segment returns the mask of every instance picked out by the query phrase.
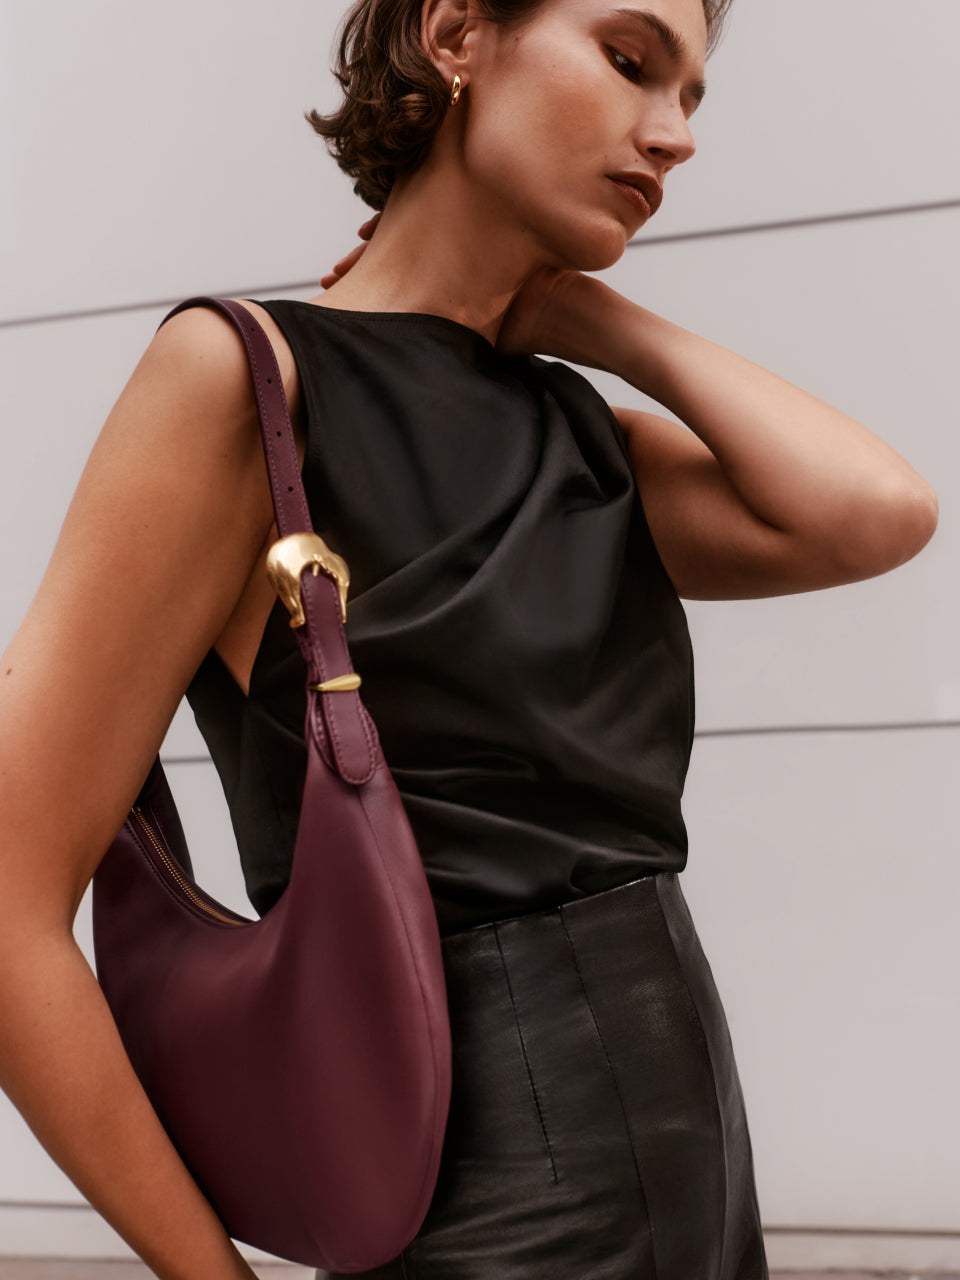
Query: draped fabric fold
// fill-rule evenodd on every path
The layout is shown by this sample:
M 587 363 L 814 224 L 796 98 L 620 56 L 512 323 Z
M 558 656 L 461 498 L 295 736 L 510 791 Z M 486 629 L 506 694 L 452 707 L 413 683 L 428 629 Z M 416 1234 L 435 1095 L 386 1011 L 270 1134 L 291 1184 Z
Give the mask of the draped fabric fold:
M 446 318 L 410 313 L 353 313 L 290 300 L 261 302 L 282 328 L 297 361 L 307 432 L 304 482 L 316 528 L 352 569 L 346 633 L 363 692 L 413 827 L 444 933 L 570 901 L 657 871 L 683 869 L 688 846 L 679 804 L 693 739 L 693 672 L 686 618 L 650 537 L 620 428 L 605 402 L 585 379 L 562 363 L 500 354 L 479 333 Z M 251 901 L 264 913 L 286 886 L 303 780 L 303 685 L 300 660 L 281 605 L 269 619 L 245 697 L 211 651 L 187 693 L 225 785 Z

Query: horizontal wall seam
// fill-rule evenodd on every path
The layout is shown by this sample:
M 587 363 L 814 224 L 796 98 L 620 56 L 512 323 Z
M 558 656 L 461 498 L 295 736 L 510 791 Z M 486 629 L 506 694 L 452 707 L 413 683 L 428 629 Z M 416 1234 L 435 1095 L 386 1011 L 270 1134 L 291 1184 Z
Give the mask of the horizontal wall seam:
M 0 330 L 5 329 L 86 319 L 93 319 L 160 308 L 171 309 L 185 299 L 184 295 L 174 298 L 166 298 L 57 313 L 50 313 L 4 320 L 0 319 Z M 258 295 L 279 296 L 312 287 L 319 287 L 318 279 L 265 286 L 251 286 L 240 289 L 225 289 L 212 294 L 208 291 L 198 290 L 193 296 L 212 296 L 234 298 L 254 298 Z
M 938 730 L 960 728 L 960 720 L 935 720 L 930 721 L 876 723 L 851 723 L 741 727 L 700 730 L 695 731 L 694 738 L 717 738 L 807 734 L 852 733 L 856 734 Z
M 680 242 L 797 229 L 864 220 L 911 215 L 960 208 L 960 198 L 900 206 L 808 216 L 799 218 L 669 234 L 632 240 L 627 247 L 633 249 Z
M 763 1224 L 763 1233 L 768 1236 L 781 1235 L 839 1237 L 861 1237 L 875 1239 L 960 1239 L 960 1229 L 886 1228 L 823 1226 L 787 1226 Z
M 931 721 L 842 724 L 789 725 L 723 728 L 694 731 L 694 739 L 710 739 L 744 737 L 805 735 L 822 735 L 843 733 L 854 734 L 886 733 L 953 729 L 960 729 L 960 720 L 937 720 Z M 207 754 L 169 756 L 161 752 L 162 764 L 173 766 L 203 764 L 211 764 L 212 758 Z
M 26 1200 L 12 1200 L 0 1199 L 0 1210 L 25 1210 L 29 1211 L 42 1210 L 58 1211 L 69 1210 L 78 1210 L 88 1212 L 94 1212 L 91 1205 L 84 1202 L 65 1202 Z
M 888 1238 L 929 1239 L 960 1239 L 960 1230 L 951 1228 L 938 1229 L 928 1228 L 892 1228 L 763 1224 L 764 1233 L 770 1235 L 781 1235 Z M 0 1200 L 0 1210 L 50 1211 L 77 1210 L 89 1213 L 97 1212 L 87 1203 L 26 1200 Z
M 810 216 L 800 218 L 676 233 L 633 240 L 627 245 L 627 249 L 641 249 L 666 244 L 805 228 L 870 219 L 905 216 L 960 208 L 960 198 L 908 205 Z M 176 297 L 155 300 L 0 320 L 0 330 L 83 319 L 89 319 L 132 312 L 174 307 L 184 298 Z M 310 280 L 224 290 L 215 296 L 234 297 L 269 296 L 285 294 L 319 286 L 317 278 Z

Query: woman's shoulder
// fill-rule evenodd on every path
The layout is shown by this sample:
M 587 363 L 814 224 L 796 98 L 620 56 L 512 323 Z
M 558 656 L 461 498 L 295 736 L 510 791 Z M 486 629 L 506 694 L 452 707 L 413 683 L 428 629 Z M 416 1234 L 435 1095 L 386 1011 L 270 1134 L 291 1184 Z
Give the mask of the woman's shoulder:
M 256 406 L 246 353 L 240 338 L 231 322 L 221 313 L 210 307 L 198 305 L 177 313 L 160 326 L 143 359 L 198 401 L 198 406 L 216 404 L 220 411 L 217 416 L 239 423 L 256 417 Z M 266 308 L 246 298 L 231 299 L 246 308 L 264 329 L 275 354 L 295 430 L 299 421 L 299 378 L 294 356 L 281 328 Z

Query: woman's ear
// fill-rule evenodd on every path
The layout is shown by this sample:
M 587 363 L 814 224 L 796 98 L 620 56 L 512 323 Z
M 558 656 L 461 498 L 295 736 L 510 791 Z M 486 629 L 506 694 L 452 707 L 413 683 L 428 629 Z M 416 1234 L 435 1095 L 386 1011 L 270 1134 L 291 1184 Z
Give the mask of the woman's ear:
M 444 80 L 449 84 L 457 74 L 464 85 L 468 79 L 467 73 L 473 36 L 479 21 L 468 9 L 467 0 L 424 0 L 421 13 L 421 41 L 424 52 L 437 68 Z

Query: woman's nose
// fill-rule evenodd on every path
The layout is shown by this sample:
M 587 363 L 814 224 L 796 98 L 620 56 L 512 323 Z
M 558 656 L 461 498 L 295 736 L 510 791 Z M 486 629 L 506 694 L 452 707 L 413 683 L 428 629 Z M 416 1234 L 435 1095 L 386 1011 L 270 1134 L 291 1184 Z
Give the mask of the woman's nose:
M 696 146 L 687 117 L 679 101 L 675 100 L 672 104 L 665 104 L 653 117 L 649 117 L 637 130 L 637 142 L 640 150 L 654 160 L 664 172 L 688 160 L 695 154 Z

